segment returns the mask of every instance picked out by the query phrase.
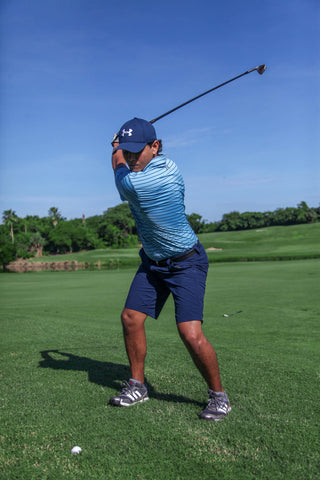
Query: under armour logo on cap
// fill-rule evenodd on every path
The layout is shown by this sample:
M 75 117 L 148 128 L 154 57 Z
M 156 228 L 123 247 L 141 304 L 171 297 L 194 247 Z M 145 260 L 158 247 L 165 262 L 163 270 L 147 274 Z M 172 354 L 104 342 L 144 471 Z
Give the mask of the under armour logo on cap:
M 127 131 L 124 129 L 123 128 L 121 135 L 122 137 L 126 135 L 127 134 L 128 136 L 132 136 L 132 134 L 133 130 L 131 129 L 127 130 Z
M 133 118 L 124 124 L 119 131 L 120 132 L 119 141 L 119 145 L 118 149 L 129 151 L 133 153 L 137 153 L 144 149 L 145 146 L 149 143 L 151 143 L 157 139 L 156 132 L 152 124 L 144 119 L 137 118 Z

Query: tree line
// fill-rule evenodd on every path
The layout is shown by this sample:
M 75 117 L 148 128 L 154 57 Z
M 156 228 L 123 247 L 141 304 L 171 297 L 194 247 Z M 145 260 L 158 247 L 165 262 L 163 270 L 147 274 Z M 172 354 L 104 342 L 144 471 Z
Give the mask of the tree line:
M 66 220 L 57 207 L 51 207 L 46 217 L 33 216 L 29 215 L 23 218 L 18 217 L 13 210 L 5 210 L 2 217 L 3 223 L 0 227 L 0 264 L 5 265 L 17 258 L 28 258 L 37 256 L 71 253 L 86 250 L 113 247 L 117 248 L 135 246 L 139 243 L 135 222 L 127 203 L 122 203 L 114 207 L 111 207 L 102 214 L 87 218 L 83 215 L 81 219 Z M 201 215 L 194 213 L 187 216 L 190 223 L 196 234 L 225 231 L 252 229 L 278 225 L 289 225 L 316 222 L 320 221 L 320 207 L 316 208 L 310 207 L 303 201 L 295 207 L 280 208 L 272 212 L 248 212 L 240 213 L 236 211 L 223 215 L 221 221 L 215 222 L 206 222 Z
M 81 219 L 66 220 L 57 207 L 51 207 L 48 212 L 48 216 L 44 217 L 34 216 L 18 217 L 12 209 L 4 211 L 2 217 L 3 223 L 0 227 L 0 264 L 5 265 L 17 258 L 24 258 L 39 257 L 45 255 L 50 255 L 70 253 L 86 250 L 113 247 L 121 248 L 137 245 L 138 241 L 136 226 L 127 202 L 106 210 L 102 215 L 98 215 L 87 218 L 83 215 Z
M 221 221 L 209 223 L 202 219 L 200 215 L 194 213 L 188 216 L 189 222 L 197 234 L 198 233 L 220 232 L 261 228 L 273 226 L 283 226 L 316 222 L 320 222 L 320 206 L 315 208 L 308 206 L 306 202 L 302 201 L 295 207 L 279 208 L 274 211 L 258 212 L 245 212 L 241 213 L 234 211 L 223 215 Z

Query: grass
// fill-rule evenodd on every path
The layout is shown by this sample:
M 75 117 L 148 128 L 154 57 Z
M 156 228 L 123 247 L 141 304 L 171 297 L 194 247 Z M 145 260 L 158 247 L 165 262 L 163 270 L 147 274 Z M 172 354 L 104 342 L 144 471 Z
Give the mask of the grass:
M 298 225 L 282 227 L 271 227 L 262 229 L 231 232 L 219 232 L 199 235 L 199 239 L 207 249 L 214 247 L 218 250 L 208 250 L 209 262 L 244 261 L 286 260 L 293 259 L 320 258 L 320 221 L 319 223 Z M 135 248 L 117 249 L 104 249 L 81 252 L 72 254 L 43 257 L 30 260 L 43 262 L 70 261 L 75 260 L 79 262 L 92 264 L 99 261 L 103 263 L 108 268 L 113 265 L 118 265 L 122 267 L 135 266 L 141 263 L 138 254 L 140 246 Z
M 150 390 L 150 402 L 130 408 L 115 408 L 107 405 L 108 398 L 118 391 L 121 381 L 129 376 L 118 316 L 135 270 L 17 274 L 1 275 L 1 338 L 0 342 L 1 388 L 0 477 L 5 480 L 60 479 L 174 480 L 179 479 L 275 479 L 319 480 L 319 410 L 320 399 L 319 378 L 319 328 L 320 312 L 318 290 L 320 271 L 320 260 L 302 260 L 298 262 L 219 263 L 210 268 L 205 305 L 205 332 L 216 348 L 219 357 L 222 379 L 234 409 L 222 423 L 199 421 L 198 414 L 206 403 L 206 387 L 177 335 L 173 317 L 173 305 L 170 299 L 158 321 L 147 319 L 148 352 L 146 374 Z M 83 455 L 73 456 L 69 452 L 74 445 L 82 446 Z M 226 319 L 221 315 L 242 309 L 243 313 Z
M 219 232 L 200 235 L 200 240 L 207 249 L 211 247 L 218 249 L 214 251 L 208 251 L 209 260 L 214 261 L 269 260 L 284 260 L 306 258 L 320 258 L 320 223 L 316 223 L 279 227 L 272 227 L 253 230 L 247 230 L 235 232 Z

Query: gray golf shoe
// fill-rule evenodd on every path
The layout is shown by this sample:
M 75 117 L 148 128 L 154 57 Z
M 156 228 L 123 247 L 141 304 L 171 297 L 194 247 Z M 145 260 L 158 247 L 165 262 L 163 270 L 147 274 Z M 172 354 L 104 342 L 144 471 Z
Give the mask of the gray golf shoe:
M 122 383 L 123 387 L 121 393 L 117 396 L 110 398 L 109 403 L 114 406 L 123 406 L 125 407 L 134 405 L 149 400 L 148 393 L 146 386 L 138 381 L 133 379 L 129 379 L 129 382 L 125 381 Z
M 216 392 L 209 389 L 208 391 L 209 397 L 209 401 L 207 407 L 203 410 L 199 416 L 201 420 L 202 419 L 209 420 L 218 421 L 222 419 L 231 411 L 231 407 L 226 392 Z

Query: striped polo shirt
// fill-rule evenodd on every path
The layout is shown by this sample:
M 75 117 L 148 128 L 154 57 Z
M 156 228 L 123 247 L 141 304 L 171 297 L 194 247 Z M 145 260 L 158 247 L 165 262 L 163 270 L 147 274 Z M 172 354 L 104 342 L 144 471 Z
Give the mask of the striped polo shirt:
M 122 200 L 127 200 L 136 223 L 140 239 L 147 256 L 156 261 L 178 255 L 192 248 L 197 243 L 197 238 L 188 221 L 185 213 L 184 198 L 184 184 L 183 179 L 175 163 L 164 155 L 159 155 L 151 160 L 147 166 L 140 172 L 132 172 L 126 167 L 116 169 L 115 174 L 116 185 Z

